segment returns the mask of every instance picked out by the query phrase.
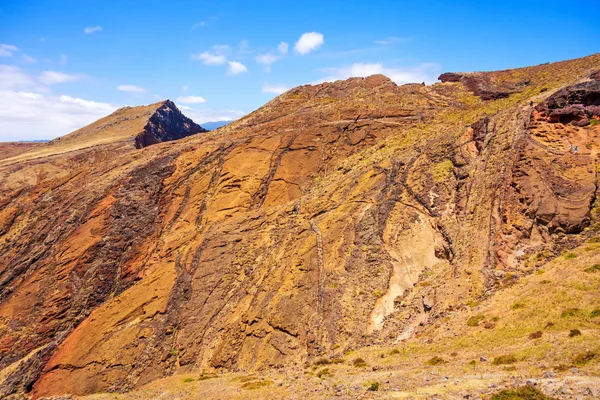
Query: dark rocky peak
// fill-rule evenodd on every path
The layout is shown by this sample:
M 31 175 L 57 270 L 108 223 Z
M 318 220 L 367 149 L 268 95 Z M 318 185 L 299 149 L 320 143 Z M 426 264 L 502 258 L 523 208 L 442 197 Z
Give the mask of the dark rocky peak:
M 151 116 L 144 128 L 144 131 L 135 137 L 135 146 L 139 149 L 153 144 L 175 140 L 199 133 L 208 131 L 181 113 L 181 112 L 172 101 L 166 100 Z

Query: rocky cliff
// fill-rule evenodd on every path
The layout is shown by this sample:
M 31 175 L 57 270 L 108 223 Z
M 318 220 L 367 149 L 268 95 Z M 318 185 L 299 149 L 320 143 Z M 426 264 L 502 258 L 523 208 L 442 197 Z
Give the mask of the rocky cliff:
M 368 345 L 384 345 L 413 340 L 430 328 L 447 326 L 471 304 L 488 301 L 498 291 L 541 269 L 549 261 L 597 234 L 597 154 L 599 147 L 598 85 L 588 77 L 600 67 L 600 54 L 580 59 L 516 70 L 443 76 L 442 82 L 429 86 L 414 84 L 398 86 L 382 75 L 294 88 L 244 118 L 213 132 L 144 147 L 200 129 L 185 118 L 174 118 L 175 110 L 168 102 L 158 107 L 122 110 L 92 126 L 94 145 L 87 145 L 81 132 L 56 143 L 79 143 L 52 153 L 26 153 L 0 161 L 0 393 L 5 396 L 27 393 L 32 397 L 130 390 L 167 375 L 189 371 L 247 371 L 294 368 L 323 356 L 334 357 Z M 114 118 L 121 124 L 137 123 L 122 140 L 106 140 L 115 129 Z

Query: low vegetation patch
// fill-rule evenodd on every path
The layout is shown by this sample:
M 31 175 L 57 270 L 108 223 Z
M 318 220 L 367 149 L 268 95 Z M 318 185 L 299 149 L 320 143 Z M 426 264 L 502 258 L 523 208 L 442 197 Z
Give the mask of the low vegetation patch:
M 435 165 L 433 169 L 433 178 L 435 182 L 440 182 L 446 180 L 449 176 L 453 168 L 453 164 L 451 160 L 445 160 Z
M 195 379 L 191 377 L 186 377 L 181 380 L 182 383 L 187 383 L 195 381 Z
M 514 389 L 508 389 L 502 390 L 491 397 L 492 400 L 553 400 L 553 398 L 547 396 L 542 392 L 535 388 L 530 386 L 524 386 Z
M 261 388 L 273 384 L 273 381 L 267 380 L 261 380 L 259 381 L 252 381 L 244 383 L 241 387 L 242 389 L 249 390 L 253 390 Z
M 600 317 L 600 308 L 594 310 L 590 313 L 590 317 L 593 318 Z
M 565 252 L 564 251 L 563 256 L 566 260 L 570 260 L 576 258 L 577 256 L 578 255 L 572 252 Z
M 434 356 L 425 363 L 426 365 L 435 366 L 440 365 L 446 363 L 446 361 L 442 358 L 438 356 Z
M 367 365 L 364 359 L 360 358 L 357 358 L 352 361 L 352 365 L 355 367 L 363 367 Z
M 332 377 L 333 375 L 329 368 L 324 368 L 317 372 L 316 376 L 319 378 L 321 378 Z
M 531 333 L 529 336 L 530 339 L 537 339 L 541 338 L 543 334 L 542 331 L 538 331 Z
M 585 272 L 592 273 L 596 272 L 600 272 L 600 264 L 595 264 L 585 269 Z
M 518 361 L 516 357 L 513 355 L 500 355 L 502 356 L 495 357 L 492 362 L 493 365 L 501 365 L 512 364 Z
M 480 314 L 480 315 L 473 316 L 468 319 L 467 322 L 467 326 L 473 327 L 478 325 L 479 323 L 485 319 L 485 316 Z
M 580 330 L 578 329 L 571 329 L 569 335 L 569 337 L 573 337 L 580 336 L 582 334 Z
M 577 308 L 569 308 L 565 310 L 564 310 L 561 315 L 562 318 L 568 318 L 573 317 L 579 314 L 580 312 L 581 311 Z
M 316 359 L 313 363 L 313 365 L 317 366 L 320 365 L 327 365 L 331 364 L 331 362 L 329 358 L 325 357 L 323 357 Z
M 397 348 L 393 348 L 395 349 L 391 350 L 389 354 L 392 355 L 400 354 L 400 352 Z
M 367 388 L 368 391 L 378 391 L 380 386 L 379 382 L 375 382 L 377 381 L 369 383 L 369 384 Z
M 588 352 L 578 354 L 578 355 L 574 357 L 573 361 L 572 361 L 574 365 L 581 366 L 585 365 L 591 361 L 599 358 L 598 354 L 594 353 L 596 352 L 586 351 Z
M 517 302 L 511 305 L 511 307 L 512 310 L 520 309 L 525 307 L 525 305 L 523 303 Z

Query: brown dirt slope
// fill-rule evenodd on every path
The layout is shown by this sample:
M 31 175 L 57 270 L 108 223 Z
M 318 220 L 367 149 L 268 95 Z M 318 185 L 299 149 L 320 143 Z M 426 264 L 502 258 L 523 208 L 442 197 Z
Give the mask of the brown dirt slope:
M 26 392 L 33 397 L 129 390 L 174 373 L 297 368 L 320 357 L 340 355 L 369 345 L 388 346 L 403 340 L 407 349 L 428 329 L 459 321 L 469 304 L 492 304 L 494 293 L 541 268 L 565 249 L 574 248 L 596 234 L 597 154 L 600 136 L 597 114 L 599 88 L 588 77 L 600 67 L 600 54 L 585 58 L 528 68 L 464 75 L 430 86 L 414 84 L 398 86 L 382 75 L 292 89 L 251 114 L 219 130 L 138 149 L 134 146 L 154 106 L 124 110 L 128 116 L 114 125 L 101 120 L 89 127 L 89 136 L 78 132 L 58 141 L 65 151 L 26 154 L 0 161 L 0 393 L 5 396 Z

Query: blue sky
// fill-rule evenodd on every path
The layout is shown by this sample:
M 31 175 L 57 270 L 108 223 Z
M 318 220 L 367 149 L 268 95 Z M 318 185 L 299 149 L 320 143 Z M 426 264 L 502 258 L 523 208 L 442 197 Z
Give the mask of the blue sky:
M 38 1 L 4 0 L 0 3 L 0 141 L 50 139 L 67 133 L 125 105 L 149 104 L 169 97 L 197 122 L 236 118 L 259 107 L 284 90 L 299 85 L 383 72 L 399 84 L 409 82 L 434 82 L 441 72 L 504 69 L 585 56 L 600 51 L 600 25 L 595 17 L 599 1 L 462 1 L 458 4 L 442 1 L 323 1 L 305 0 L 301 2 L 267 1 L 81 1 Z

